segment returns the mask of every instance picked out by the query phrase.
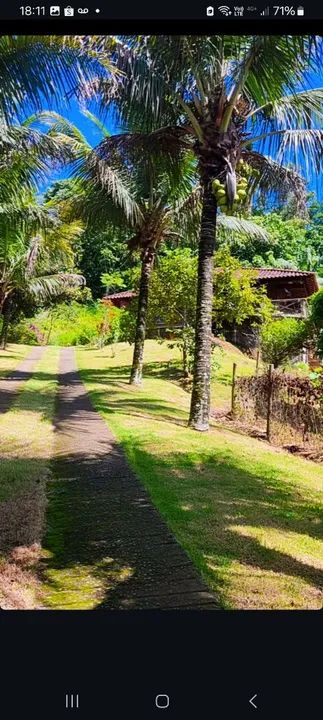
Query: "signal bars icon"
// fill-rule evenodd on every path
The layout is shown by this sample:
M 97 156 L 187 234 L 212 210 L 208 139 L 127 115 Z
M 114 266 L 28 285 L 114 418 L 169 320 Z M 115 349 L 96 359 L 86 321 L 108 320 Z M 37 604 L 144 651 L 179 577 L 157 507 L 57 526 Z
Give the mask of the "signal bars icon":
M 260 14 L 262 16 L 269 16 L 270 12 L 270 9 L 268 5 Z

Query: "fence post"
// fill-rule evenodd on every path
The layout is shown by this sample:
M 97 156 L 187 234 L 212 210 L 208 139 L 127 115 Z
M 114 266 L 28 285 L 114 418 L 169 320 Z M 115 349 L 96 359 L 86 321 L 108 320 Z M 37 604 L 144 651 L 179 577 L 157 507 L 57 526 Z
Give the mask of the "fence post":
M 231 401 L 231 413 L 234 418 L 236 411 L 236 391 L 235 393 L 236 387 L 236 377 L 237 363 L 233 363 L 232 376 L 232 380 Z
M 272 441 L 271 440 L 271 423 L 272 405 L 272 401 L 273 379 L 273 366 L 274 365 L 270 364 L 268 370 L 268 384 L 267 407 L 267 413 L 266 434 L 268 442 Z

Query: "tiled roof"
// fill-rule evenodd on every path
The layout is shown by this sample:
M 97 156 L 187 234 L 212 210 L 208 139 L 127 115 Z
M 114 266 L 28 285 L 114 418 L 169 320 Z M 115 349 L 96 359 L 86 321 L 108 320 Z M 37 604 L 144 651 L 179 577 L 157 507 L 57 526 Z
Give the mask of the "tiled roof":
M 266 268 L 255 268 L 259 280 L 265 282 L 276 279 L 289 280 L 301 280 L 303 285 L 306 290 L 306 296 L 310 296 L 319 290 L 319 283 L 315 272 L 296 270 L 288 269 Z
M 258 277 L 262 279 L 280 278 L 307 277 L 315 277 L 315 273 L 313 272 L 290 269 L 265 268 L 264 268 L 253 268 L 257 273 Z
M 131 290 L 126 290 L 128 291 L 118 292 L 119 293 L 106 294 L 103 299 L 113 300 L 118 299 L 131 299 L 135 297 L 136 297 L 137 293 L 136 292 Z

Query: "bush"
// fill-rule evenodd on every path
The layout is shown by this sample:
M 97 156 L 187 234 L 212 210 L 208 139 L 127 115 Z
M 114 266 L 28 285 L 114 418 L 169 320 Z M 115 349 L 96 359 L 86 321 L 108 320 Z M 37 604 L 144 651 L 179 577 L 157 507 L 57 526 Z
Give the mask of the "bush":
M 309 337 L 309 326 L 307 322 L 292 318 L 285 318 L 266 323 L 263 328 L 261 334 L 261 352 L 263 361 L 269 364 L 273 364 L 276 368 L 295 356 L 301 351 Z
M 38 328 L 34 325 L 30 319 L 25 319 L 20 321 L 18 325 L 12 325 L 9 330 L 9 336 L 8 338 L 9 342 L 12 342 L 20 344 L 33 345 L 37 345 L 42 344 L 40 334 L 37 332 Z
M 68 304 L 64 303 L 40 313 L 34 318 L 24 320 L 10 330 L 9 341 L 28 344 L 46 344 L 64 346 L 70 346 L 96 344 L 101 347 L 119 340 L 120 328 L 120 322 L 123 311 L 111 305 L 93 302 L 83 305 L 74 301 Z

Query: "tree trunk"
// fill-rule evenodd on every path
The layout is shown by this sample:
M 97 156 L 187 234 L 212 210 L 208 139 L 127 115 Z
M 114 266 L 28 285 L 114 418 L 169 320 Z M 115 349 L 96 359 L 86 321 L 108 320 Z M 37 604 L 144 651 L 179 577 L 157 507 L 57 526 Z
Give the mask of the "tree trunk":
M 144 345 L 146 333 L 146 322 L 148 305 L 149 291 L 149 281 L 153 265 L 154 257 L 155 253 L 150 248 L 143 253 L 141 269 L 141 275 L 138 302 L 138 308 L 135 341 L 131 374 L 130 379 L 130 384 L 140 385 L 142 381 L 142 376 L 144 349 Z
M 53 310 L 50 315 L 50 323 L 48 332 L 46 341 L 46 345 L 49 345 L 49 343 L 52 331 L 54 318 L 53 315 Z
M 11 300 L 9 297 L 5 302 L 2 309 L 3 321 L 0 337 L 0 348 L 4 350 L 6 349 L 7 344 L 8 332 L 10 323 L 12 307 L 11 306 Z
M 195 349 L 192 393 L 189 426 L 198 431 L 205 431 L 209 430 L 210 395 L 212 336 L 213 275 L 216 223 L 216 217 L 217 207 L 210 181 L 204 181 L 204 191 L 199 252 L 198 275 L 197 306 L 195 340 Z

